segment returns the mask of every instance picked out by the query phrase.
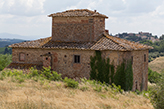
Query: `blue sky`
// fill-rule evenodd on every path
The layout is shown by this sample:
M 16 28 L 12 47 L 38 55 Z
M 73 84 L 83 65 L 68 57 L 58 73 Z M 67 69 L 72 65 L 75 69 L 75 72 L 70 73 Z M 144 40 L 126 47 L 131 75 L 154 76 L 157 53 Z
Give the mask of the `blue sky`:
M 146 32 L 150 32 L 154 34 L 152 35 L 156 35 L 161 36 L 164 32 L 164 1 L 162 0 L 0 0 L 0 33 L 6 33 L 17 34 L 25 36 L 32 36 L 28 38 L 31 39 L 37 39 L 41 37 L 51 36 L 51 18 L 47 17 L 48 14 L 64 11 L 70 9 L 83 9 L 88 8 L 86 9 L 96 10 L 101 13 L 106 15 L 109 17 L 106 21 L 106 28 L 111 32 L 109 33 L 115 34 L 125 32 L 130 32 L 137 33 L 141 31 Z M 8 37 L 11 38 L 15 38 L 13 37 Z

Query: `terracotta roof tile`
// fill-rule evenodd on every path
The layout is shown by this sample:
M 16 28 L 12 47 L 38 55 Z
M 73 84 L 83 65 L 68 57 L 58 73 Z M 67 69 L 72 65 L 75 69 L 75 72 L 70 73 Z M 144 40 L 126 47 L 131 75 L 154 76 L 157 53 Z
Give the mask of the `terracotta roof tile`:
M 76 9 L 74 10 L 68 10 L 63 12 L 55 13 L 48 15 L 50 17 L 91 17 L 89 16 L 93 17 L 97 17 L 95 16 L 100 17 L 109 18 L 107 16 L 99 13 L 95 11 L 93 11 L 86 9 Z
M 49 38 L 37 39 L 39 40 L 30 41 L 19 43 L 13 44 L 8 47 L 11 47 L 16 48 L 14 47 L 21 48 L 40 48 L 41 47 L 49 41 L 51 40 L 51 37 L 47 37 Z
M 101 38 L 96 42 L 56 42 L 51 40 L 51 37 L 46 38 L 33 41 L 24 42 L 20 43 L 13 44 L 8 47 L 19 48 L 32 48 L 53 49 L 72 49 L 89 50 L 110 50 L 127 51 L 138 50 L 149 49 L 153 49 L 153 47 L 149 46 L 134 42 L 123 39 L 116 37 L 110 36 L 110 35 L 106 33 L 105 32 L 103 36 L 102 34 L 102 38 Z

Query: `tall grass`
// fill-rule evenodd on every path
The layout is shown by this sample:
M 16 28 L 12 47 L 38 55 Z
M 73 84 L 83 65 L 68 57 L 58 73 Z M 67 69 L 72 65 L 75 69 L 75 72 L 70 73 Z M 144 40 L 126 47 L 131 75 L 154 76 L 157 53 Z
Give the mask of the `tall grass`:
M 153 107 L 150 102 L 150 100 L 144 97 L 133 92 L 124 92 L 121 88 L 114 85 L 113 86 L 93 80 L 88 80 L 84 78 L 80 80 L 81 82 L 75 87 L 77 88 L 68 87 L 67 83 L 68 79 L 66 79 L 64 83 L 62 79 L 58 80 L 57 78 L 54 82 L 54 80 L 46 77 L 50 77 L 45 75 L 44 76 L 45 70 L 39 73 L 36 69 L 31 69 L 31 71 L 29 74 L 25 74 L 21 71 L 14 70 L 12 71 L 3 71 L 0 75 L 3 79 L 0 80 L 0 108 L 3 109 L 66 109 L 70 108 L 73 109 L 97 109 L 101 108 L 104 109 L 123 109 L 127 108 L 132 109 L 130 108 L 136 109 L 141 108 L 139 109 L 144 109 L 148 108 L 149 109 L 153 108 Z M 71 81 L 71 87 L 73 82 L 73 84 L 74 84 L 73 80 L 70 80 L 69 82 Z M 59 74 L 57 75 L 60 78 Z

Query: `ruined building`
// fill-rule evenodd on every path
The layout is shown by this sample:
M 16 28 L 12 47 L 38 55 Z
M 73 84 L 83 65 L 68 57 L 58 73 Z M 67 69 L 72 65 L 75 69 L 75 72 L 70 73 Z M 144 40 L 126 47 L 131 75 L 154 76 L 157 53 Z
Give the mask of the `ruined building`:
M 108 17 L 105 15 L 98 13 L 100 12 L 93 11 L 86 9 L 77 9 L 75 10 L 70 10 L 49 15 L 49 17 L 52 17 L 52 36 L 47 38 L 24 42 L 10 45 L 12 48 L 12 63 L 7 67 L 10 68 L 26 69 L 35 65 L 38 69 L 44 66 L 46 67 L 51 66 L 52 70 L 56 71 L 64 76 L 71 77 L 71 78 L 78 77 L 84 77 L 89 78 L 90 74 L 90 56 L 94 56 L 95 50 L 98 50 L 102 52 L 102 58 L 110 58 L 111 61 L 113 61 L 115 66 L 119 65 L 124 59 L 129 60 L 127 59 L 132 59 L 133 73 L 133 90 L 140 90 L 141 84 L 143 88 L 146 91 L 148 80 L 148 50 L 152 48 L 152 47 L 129 41 L 115 37 L 109 35 L 105 28 L 105 21 Z

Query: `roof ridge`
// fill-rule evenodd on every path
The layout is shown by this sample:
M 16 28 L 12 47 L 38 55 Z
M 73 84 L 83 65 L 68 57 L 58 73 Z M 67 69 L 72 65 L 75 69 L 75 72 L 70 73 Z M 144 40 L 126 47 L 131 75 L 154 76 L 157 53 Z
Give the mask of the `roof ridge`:
M 122 40 L 124 44 L 126 44 L 130 45 L 129 44 L 133 46 L 134 48 L 135 46 L 135 45 L 139 46 L 143 46 L 149 48 L 149 49 L 153 49 L 153 47 L 139 43 L 132 41 L 131 41 L 124 39 L 116 37 L 113 38 L 120 40 L 121 42 Z M 120 44 L 121 43 L 111 38 L 112 37 L 114 37 L 109 35 L 105 32 L 104 35 L 111 40 L 123 47 L 127 49 L 128 50 L 132 50 L 133 48 L 130 47 L 129 49 L 127 46 L 122 46 L 124 45 Z M 127 42 L 128 42 L 129 43 L 127 43 Z M 134 50 L 135 50 L 136 49 L 134 49 Z
M 104 34 L 106 37 L 119 45 L 128 50 L 127 48 L 118 42 L 112 39 L 111 37 L 114 37 L 109 35 L 105 32 Z
M 50 17 L 68 17 L 66 16 L 71 17 L 76 17 L 74 16 L 79 17 L 77 16 L 83 17 L 81 16 L 90 17 L 88 16 L 93 17 L 101 17 L 108 18 L 106 15 L 102 14 L 101 14 L 95 10 L 96 11 L 94 11 L 87 9 L 71 9 L 69 10 L 68 10 L 60 12 L 54 13 L 47 16 Z

